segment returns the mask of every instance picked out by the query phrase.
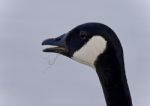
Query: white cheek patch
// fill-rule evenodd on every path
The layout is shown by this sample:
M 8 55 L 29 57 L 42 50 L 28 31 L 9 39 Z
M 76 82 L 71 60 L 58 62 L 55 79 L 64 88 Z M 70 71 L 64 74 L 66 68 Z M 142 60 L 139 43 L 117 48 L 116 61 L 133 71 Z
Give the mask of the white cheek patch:
M 94 68 L 94 63 L 99 55 L 103 53 L 106 48 L 107 44 L 107 41 L 101 36 L 97 35 L 96 37 L 96 35 L 94 36 L 84 45 L 83 46 L 83 47 L 79 49 L 79 50 L 74 53 L 72 59 L 74 59 L 74 60 L 79 62 L 90 66 Z

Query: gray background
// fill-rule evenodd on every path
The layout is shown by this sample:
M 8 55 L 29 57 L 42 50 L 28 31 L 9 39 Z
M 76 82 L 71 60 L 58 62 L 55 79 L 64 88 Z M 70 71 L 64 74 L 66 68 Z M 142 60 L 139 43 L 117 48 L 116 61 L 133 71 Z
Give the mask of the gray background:
M 48 65 L 51 60 L 51 64 L 57 55 L 55 54 L 47 54 L 42 52 L 41 42 L 46 38 L 55 37 L 68 31 L 77 25 L 87 22 L 101 22 L 111 27 L 116 32 L 120 39 L 124 48 L 126 68 L 126 72 L 134 106 L 150 106 L 150 66 L 150 48 L 149 44 L 150 38 L 150 0 L 85 0 L 0 0 L 0 106 L 86 106 L 106 106 L 100 83 L 94 70 L 86 66 L 73 61 L 65 57 L 61 56 L 58 57 L 54 65 Z

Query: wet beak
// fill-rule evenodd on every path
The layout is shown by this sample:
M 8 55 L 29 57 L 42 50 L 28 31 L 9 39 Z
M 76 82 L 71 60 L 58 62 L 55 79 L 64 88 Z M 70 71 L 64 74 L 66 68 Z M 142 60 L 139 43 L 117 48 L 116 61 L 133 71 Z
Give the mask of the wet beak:
M 44 40 L 42 43 L 42 45 L 47 45 L 56 46 L 54 47 L 50 47 L 43 50 L 43 52 L 50 52 L 57 53 L 65 55 L 69 52 L 68 51 L 66 43 L 67 34 L 64 34 L 56 38 L 52 38 Z

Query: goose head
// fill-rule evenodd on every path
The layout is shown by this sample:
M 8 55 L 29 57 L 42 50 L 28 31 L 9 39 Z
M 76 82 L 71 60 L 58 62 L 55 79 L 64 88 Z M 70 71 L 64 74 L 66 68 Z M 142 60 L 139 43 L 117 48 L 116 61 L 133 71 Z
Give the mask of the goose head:
M 61 54 L 70 58 L 76 61 L 87 65 L 93 68 L 96 68 L 97 63 L 101 56 L 102 55 L 104 55 L 108 50 L 110 55 L 107 56 L 114 55 L 116 58 L 117 53 L 115 52 L 121 52 L 122 50 L 119 40 L 114 32 L 107 26 L 103 24 L 97 23 L 85 23 L 74 28 L 70 31 L 56 38 L 52 38 L 44 40 L 42 43 L 42 45 L 51 45 L 50 47 L 43 50 L 45 52 L 52 52 Z M 56 47 L 51 47 L 51 46 L 55 46 Z M 120 48 L 120 51 L 116 51 L 119 50 Z M 118 46 L 119 48 L 119 49 L 117 48 Z

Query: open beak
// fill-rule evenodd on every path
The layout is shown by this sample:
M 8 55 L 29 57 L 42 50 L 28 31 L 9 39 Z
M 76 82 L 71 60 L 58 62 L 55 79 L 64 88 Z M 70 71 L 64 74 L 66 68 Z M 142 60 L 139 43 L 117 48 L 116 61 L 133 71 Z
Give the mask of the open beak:
M 43 52 L 50 52 L 57 53 L 65 55 L 67 55 L 68 51 L 66 43 L 66 40 L 67 34 L 64 34 L 56 38 L 52 38 L 44 40 L 42 43 L 42 45 L 47 45 L 56 46 L 54 47 L 50 47 L 43 50 Z

